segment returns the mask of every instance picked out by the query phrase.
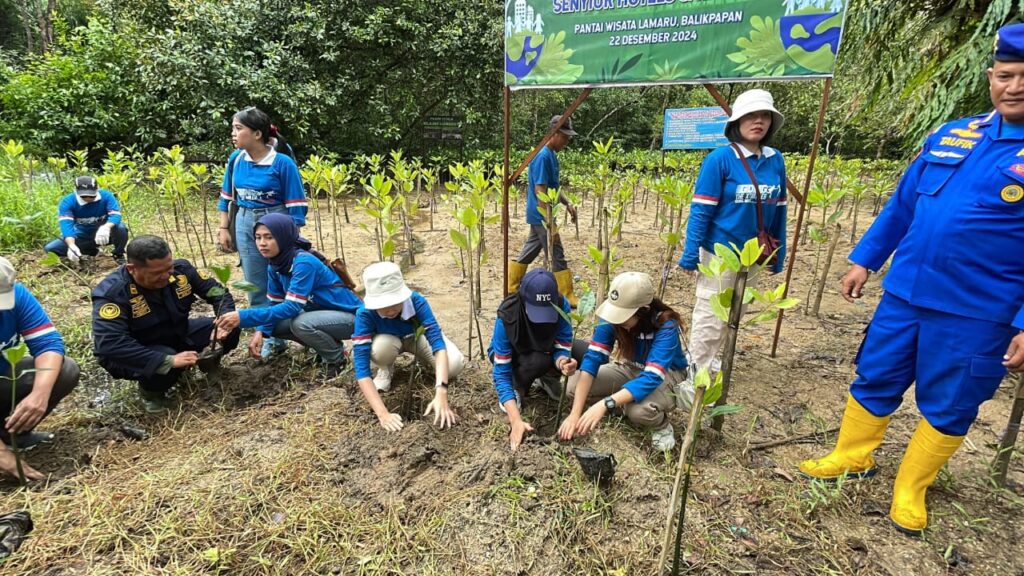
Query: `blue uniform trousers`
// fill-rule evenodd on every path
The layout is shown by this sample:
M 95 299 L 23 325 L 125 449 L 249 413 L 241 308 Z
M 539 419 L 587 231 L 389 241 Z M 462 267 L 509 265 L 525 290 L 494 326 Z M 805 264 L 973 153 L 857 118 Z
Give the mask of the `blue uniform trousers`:
M 1014 326 L 969 318 L 915 306 L 901 298 L 885 293 L 868 328 L 856 361 L 858 377 L 851 386 L 850 393 L 863 407 L 876 416 L 883 417 L 892 413 L 901 405 L 904 392 L 916 381 L 916 402 L 923 416 L 938 432 L 953 436 L 964 436 L 977 415 L 980 404 L 992 398 L 1007 371 L 1001 363 L 1010 341 L 1018 332 Z

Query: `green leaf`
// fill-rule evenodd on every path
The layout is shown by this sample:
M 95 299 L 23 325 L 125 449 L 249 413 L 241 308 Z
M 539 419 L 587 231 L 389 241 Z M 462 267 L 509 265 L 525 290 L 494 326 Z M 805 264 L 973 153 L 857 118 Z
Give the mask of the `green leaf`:
M 452 240 L 457 246 L 463 250 L 468 250 L 468 241 L 463 233 L 455 229 L 450 229 L 449 233 Z
M 711 298 L 710 301 L 711 308 L 716 317 L 722 322 L 728 322 L 729 317 L 729 313 L 728 308 L 722 306 L 718 298 Z
M 592 290 L 587 290 L 578 300 L 577 311 L 584 316 L 589 316 L 596 306 L 596 295 Z
M 245 281 L 236 281 L 231 283 L 231 286 L 236 289 L 249 293 L 257 293 L 261 291 L 260 287 L 252 283 Z
M 703 403 L 705 406 L 713 404 L 720 398 L 723 392 L 723 387 L 720 379 L 716 379 L 716 382 L 705 389 L 703 396 Z
M 743 410 L 743 405 L 738 405 L 727 404 L 720 406 L 714 407 L 707 412 L 707 415 L 711 418 L 715 418 L 719 416 L 725 416 L 738 413 Z
M 395 242 L 391 239 L 389 239 L 384 242 L 382 249 L 383 258 L 390 258 L 393 254 L 395 250 Z
M 28 354 L 28 347 L 24 341 L 20 341 L 17 346 L 10 347 L 3 350 L 3 354 L 9 365 L 12 367 L 16 366 L 18 362 Z M 9 378 L 9 375 L 1 375 L 4 376 Z
M 714 251 L 717 257 L 722 260 L 725 265 L 729 270 L 738 271 L 740 267 L 740 262 L 735 252 L 723 244 L 717 243 L 714 247 Z
M 603 252 L 593 245 L 588 245 L 588 252 L 592 260 L 597 264 L 601 264 L 604 260 L 604 256 Z
M 40 260 L 40 264 L 51 267 L 61 265 L 60 259 L 55 253 L 51 252 L 47 252 L 43 258 Z
M 775 308 L 783 310 L 790 309 L 798 305 L 801 300 L 794 298 L 786 298 L 781 300 L 775 304 Z
M 749 268 L 755 265 L 760 257 L 762 252 L 760 244 L 756 237 L 746 241 L 741 251 L 740 258 L 742 265 Z
M 230 281 L 231 273 L 231 265 L 215 265 L 210 268 L 213 272 L 215 276 L 221 284 L 226 284 Z

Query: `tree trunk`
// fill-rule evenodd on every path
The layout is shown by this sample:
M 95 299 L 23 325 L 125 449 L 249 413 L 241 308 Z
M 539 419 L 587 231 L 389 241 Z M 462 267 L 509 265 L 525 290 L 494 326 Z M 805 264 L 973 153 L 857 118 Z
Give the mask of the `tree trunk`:
M 739 325 L 742 318 L 743 297 L 747 283 L 748 269 L 742 267 L 735 278 L 734 289 L 727 326 L 726 338 L 724 344 L 722 370 L 723 377 L 722 384 L 722 394 L 715 404 L 716 407 L 725 405 L 727 402 L 734 362 Z M 712 426 L 716 431 L 721 431 L 724 421 L 724 415 L 718 415 L 713 419 Z M 699 402 L 699 399 L 695 397 L 694 402 Z

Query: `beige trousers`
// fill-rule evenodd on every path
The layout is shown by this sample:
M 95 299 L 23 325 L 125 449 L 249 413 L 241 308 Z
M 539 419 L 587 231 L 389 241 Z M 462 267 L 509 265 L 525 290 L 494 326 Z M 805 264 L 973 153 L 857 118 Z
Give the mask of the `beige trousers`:
M 376 334 L 372 341 L 371 358 L 373 365 L 378 367 L 382 366 L 389 367 L 393 365 L 399 355 L 404 352 L 415 354 L 415 359 L 427 370 L 433 373 L 436 369 L 435 357 L 428 340 L 425 336 L 421 336 L 417 342 L 413 342 L 413 336 L 402 338 L 388 334 Z M 465 364 L 464 356 L 455 344 L 445 336 L 444 340 L 448 359 L 449 379 L 454 381 L 461 373 Z
M 703 368 L 710 368 L 724 341 L 727 325 L 716 317 L 712 310 L 710 303 L 711 297 L 723 290 L 731 288 L 737 275 L 729 270 L 716 279 L 697 273 L 696 296 L 690 328 L 689 351 L 690 359 L 696 370 Z M 754 285 L 761 271 L 761 266 L 754 266 L 748 273 L 748 286 Z M 700 263 L 707 265 L 715 254 L 700 248 Z
M 641 401 L 628 404 L 622 408 L 625 415 L 632 424 L 640 428 L 649 429 L 660 428 L 665 422 L 668 414 L 677 406 L 671 392 L 676 384 L 686 379 L 686 370 L 670 371 L 662 384 Z M 641 374 L 642 368 L 617 362 L 610 362 L 599 368 L 588 395 L 588 402 L 600 400 L 622 389 L 625 384 Z M 577 372 L 567 380 L 567 394 L 570 398 L 574 397 L 581 370 Z

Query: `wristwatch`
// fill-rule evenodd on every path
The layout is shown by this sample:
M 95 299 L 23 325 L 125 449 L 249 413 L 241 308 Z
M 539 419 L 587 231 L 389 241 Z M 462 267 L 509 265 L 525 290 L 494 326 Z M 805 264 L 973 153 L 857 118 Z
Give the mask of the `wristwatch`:
M 610 411 L 614 410 L 618 406 L 612 396 L 607 396 L 609 397 L 604 398 L 603 402 L 607 410 Z

